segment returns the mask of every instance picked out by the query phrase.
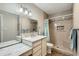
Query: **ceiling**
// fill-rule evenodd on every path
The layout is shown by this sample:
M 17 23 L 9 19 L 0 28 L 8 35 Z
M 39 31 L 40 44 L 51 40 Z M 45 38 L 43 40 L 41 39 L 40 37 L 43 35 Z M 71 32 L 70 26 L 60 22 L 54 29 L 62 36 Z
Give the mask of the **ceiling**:
M 67 11 L 70 10 L 71 11 L 73 7 L 73 4 L 71 3 L 35 3 L 35 5 L 44 11 L 49 15 L 55 14 L 61 12 Z
M 73 8 L 73 4 L 71 3 L 34 3 L 34 5 L 35 5 L 39 8 L 46 12 L 48 15 L 58 14 L 58 13 L 70 10 L 70 11 L 74 9 L 71 8 Z M 0 10 L 2 10 L 7 11 L 12 13 L 19 14 L 19 10 L 18 12 L 19 8 L 18 10 L 18 4 L 14 3 L 15 4 L 9 3 L 10 4 L 5 3 L 1 3 L 3 4 L 0 4 Z M 68 13 L 70 12 L 65 12 Z M 28 7 L 28 6 L 27 5 L 27 7 Z

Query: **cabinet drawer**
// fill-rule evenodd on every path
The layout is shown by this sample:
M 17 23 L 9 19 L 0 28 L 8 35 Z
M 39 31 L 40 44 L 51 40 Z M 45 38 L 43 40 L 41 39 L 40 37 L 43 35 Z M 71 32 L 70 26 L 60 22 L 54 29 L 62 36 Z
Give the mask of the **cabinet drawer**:
M 20 56 L 28 56 L 32 54 L 32 50 L 29 51 L 24 53 Z
M 41 49 L 41 44 L 37 46 L 38 47 L 33 48 L 33 53 L 35 53 Z
M 33 54 L 33 56 L 41 56 L 41 48 L 40 50 Z
M 41 40 L 40 40 L 38 41 L 37 41 L 33 43 L 33 47 L 36 47 L 41 44 Z
M 42 56 L 45 56 L 47 53 L 47 43 L 46 39 L 48 38 L 44 38 L 43 40 L 42 38 Z

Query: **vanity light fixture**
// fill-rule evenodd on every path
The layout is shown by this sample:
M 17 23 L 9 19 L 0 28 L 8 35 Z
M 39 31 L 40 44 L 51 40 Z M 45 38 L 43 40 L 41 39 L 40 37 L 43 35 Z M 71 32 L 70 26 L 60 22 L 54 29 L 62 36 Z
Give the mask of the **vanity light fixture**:
M 20 8 L 20 12 L 28 16 L 32 16 L 32 14 L 31 10 L 29 10 L 21 5 Z

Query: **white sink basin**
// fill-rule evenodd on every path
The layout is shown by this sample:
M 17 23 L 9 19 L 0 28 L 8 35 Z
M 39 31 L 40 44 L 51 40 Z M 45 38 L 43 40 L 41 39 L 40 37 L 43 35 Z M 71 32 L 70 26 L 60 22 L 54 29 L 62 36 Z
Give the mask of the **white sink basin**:
M 39 36 L 29 37 L 24 37 L 21 39 L 26 40 L 32 42 L 34 42 L 43 38 L 47 36 L 41 36 L 37 35 Z

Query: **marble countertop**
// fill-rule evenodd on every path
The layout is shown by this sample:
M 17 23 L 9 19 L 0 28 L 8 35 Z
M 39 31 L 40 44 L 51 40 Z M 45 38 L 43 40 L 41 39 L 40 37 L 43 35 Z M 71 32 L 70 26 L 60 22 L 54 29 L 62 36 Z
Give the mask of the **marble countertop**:
M 32 47 L 30 43 L 23 41 L 28 44 L 21 43 L 17 43 L 15 42 L 17 41 L 13 41 L 13 42 L 17 44 L 15 44 L 4 48 L 1 48 L 0 51 L 0 56 L 18 56 L 26 52 L 27 52 L 32 49 Z M 31 42 L 31 43 L 42 39 L 46 37 L 47 36 L 36 35 L 38 36 L 30 37 L 23 37 L 22 39 L 27 41 Z M 11 40 L 10 44 L 12 42 L 12 41 Z M 5 42 L 5 44 L 6 44 L 6 43 Z M 8 44 L 7 43 L 7 45 L 8 45 Z M 29 44 L 30 44 L 30 45 L 29 46 Z M 4 46 L 5 46 L 5 45 L 4 44 Z
M 32 47 L 24 44 L 23 43 L 20 43 L 7 47 L 0 49 L 0 56 L 18 56 L 24 53 L 25 52 L 26 52 L 32 49 Z
M 41 38 L 45 38 L 47 36 L 38 35 L 37 36 L 31 37 L 24 37 L 21 39 L 26 40 L 32 42 L 33 42 L 43 39 Z

